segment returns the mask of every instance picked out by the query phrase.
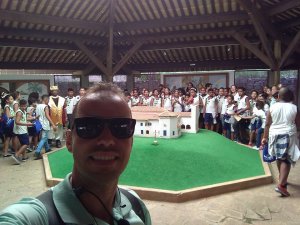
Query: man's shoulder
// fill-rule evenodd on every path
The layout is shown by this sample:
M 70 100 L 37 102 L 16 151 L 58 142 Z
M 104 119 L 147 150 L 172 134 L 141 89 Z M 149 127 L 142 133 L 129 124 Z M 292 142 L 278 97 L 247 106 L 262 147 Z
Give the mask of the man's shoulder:
M 48 225 L 48 218 L 46 209 L 42 202 L 35 198 L 24 198 L 19 201 L 9 206 L 2 211 L 0 213 L 0 224 L 22 224 L 43 225 Z

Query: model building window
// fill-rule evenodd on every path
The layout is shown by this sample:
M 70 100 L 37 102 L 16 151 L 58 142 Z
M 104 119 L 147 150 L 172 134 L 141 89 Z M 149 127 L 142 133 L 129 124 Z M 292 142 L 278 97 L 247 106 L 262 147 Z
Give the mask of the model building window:
M 165 125 L 164 123 L 164 127 L 167 127 L 166 123 Z
M 143 123 L 140 123 L 140 126 L 143 126 Z
M 192 126 L 188 125 L 187 124 L 186 129 L 191 129 L 191 127 Z
M 149 130 L 146 130 L 146 134 L 149 134 Z
M 185 125 L 183 123 L 181 126 L 181 129 L 185 129 Z
M 143 134 L 143 130 L 141 130 L 141 134 Z
M 173 131 L 173 137 L 175 135 L 175 131 Z

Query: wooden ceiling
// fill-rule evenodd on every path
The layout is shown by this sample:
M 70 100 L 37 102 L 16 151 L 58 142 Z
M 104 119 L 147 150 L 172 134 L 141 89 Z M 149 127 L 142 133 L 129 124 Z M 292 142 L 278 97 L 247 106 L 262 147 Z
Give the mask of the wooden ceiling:
M 45 69 L 80 70 L 83 74 L 100 73 L 110 76 L 117 73 L 129 73 L 133 71 L 141 71 L 145 72 L 160 71 L 267 68 L 275 70 L 290 68 L 299 68 L 299 64 L 300 17 L 300 0 L 0 0 L 0 69 Z

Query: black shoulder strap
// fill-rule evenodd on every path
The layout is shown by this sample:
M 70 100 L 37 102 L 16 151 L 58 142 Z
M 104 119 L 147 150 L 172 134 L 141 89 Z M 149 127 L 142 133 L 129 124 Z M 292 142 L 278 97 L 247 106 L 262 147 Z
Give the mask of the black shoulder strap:
M 130 202 L 132 206 L 133 211 L 139 216 L 141 220 L 145 223 L 145 217 L 144 212 L 142 206 L 137 197 L 132 194 L 128 191 L 122 188 L 119 188 L 120 192 L 126 196 Z
M 63 225 L 65 224 L 61 218 L 54 204 L 53 198 L 53 194 L 52 190 L 49 190 L 45 192 L 37 197 L 38 201 L 39 200 L 43 203 L 46 208 L 48 216 L 49 225 Z

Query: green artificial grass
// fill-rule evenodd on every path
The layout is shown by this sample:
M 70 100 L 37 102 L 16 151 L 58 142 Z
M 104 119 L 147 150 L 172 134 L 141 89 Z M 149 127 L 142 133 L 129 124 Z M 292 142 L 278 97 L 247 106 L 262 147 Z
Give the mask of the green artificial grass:
M 130 160 L 128 165 L 125 171 L 120 178 L 119 184 L 143 187 L 178 191 L 179 190 L 241 179 L 255 176 L 264 175 L 264 170 L 259 156 L 259 152 L 244 146 L 235 143 L 214 132 L 203 130 L 196 134 L 183 134 L 179 139 L 158 139 L 158 145 L 153 145 L 153 138 L 134 137 L 134 143 Z M 49 161 L 53 177 L 59 178 L 63 178 L 72 170 L 73 159 L 70 153 L 66 150 L 62 150 L 49 155 Z

